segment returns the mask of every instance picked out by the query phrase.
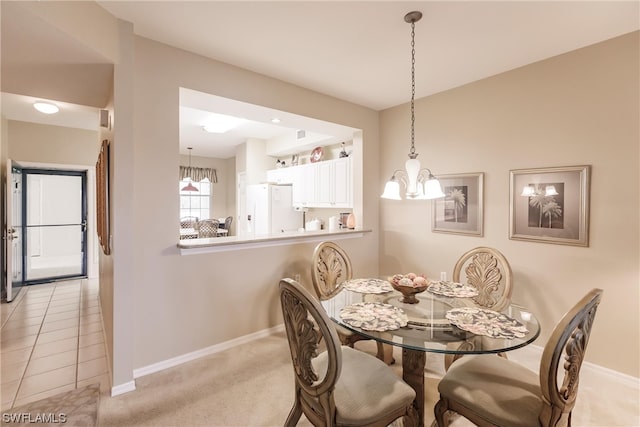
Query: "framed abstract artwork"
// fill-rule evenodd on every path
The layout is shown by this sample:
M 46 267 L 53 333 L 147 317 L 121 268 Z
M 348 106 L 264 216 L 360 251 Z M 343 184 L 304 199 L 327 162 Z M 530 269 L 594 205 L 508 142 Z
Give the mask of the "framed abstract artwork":
M 433 199 L 432 231 L 437 232 L 479 236 L 483 236 L 483 173 L 466 173 L 464 174 L 438 175 L 438 179 L 445 194 L 445 198 Z
M 590 165 L 510 170 L 510 239 L 580 246 L 588 246 L 590 178 Z

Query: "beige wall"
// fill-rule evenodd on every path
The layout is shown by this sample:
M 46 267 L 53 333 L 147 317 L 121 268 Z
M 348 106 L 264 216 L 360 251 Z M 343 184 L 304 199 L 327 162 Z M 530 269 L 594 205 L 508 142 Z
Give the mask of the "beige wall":
M 8 120 L 9 144 L 8 157 L 17 161 L 64 164 L 69 165 L 94 165 L 99 151 L 99 133 L 95 131 L 37 124 L 19 121 Z
M 363 129 L 365 134 L 364 161 L 371 165 L 378 163 L 378 113 L 364 108 L 141 38 L 135 38 L 134 127 L 135 154 L 133 179 L 135 236 L 131 241 L 135 250 L 135 273 L 128 285 L 133 293 L 134 367 L 140 368 L 280 324 L 281 318 L 277 294 L 277 283 L 280 278 L 298 273 L 309 282 L 310 256 L 315 245 L 311 243 L 187 256 L 181 256 L 177 250 L 175 231 L 178 227 L 178 194 L 175 190 L 178 174 L 178 148 L 179 88 L 183 87 L 238 100 Z M 378 239 L 376 231 L 363 238 L 342 241 L 353 257 L 356 274 L 377 275 Z M 365 195 L 365 211 L 372 213 L 367 220 L 369 226 L 377 231 L 378 189 Z M 374 182 L 380 181 L 377 172 L 373 167 L 369 179 Z M 181 64 L 168 68 L 167 64 Z
M 421 163 L 439 174 L 485 172 L 484 238 L 431 233 L 431 202 L 381 202 L 381 235 L 380 254 L 381 272 L 417 271 L 439 278 L 439 271 L 447 271 L 450 277 L 456 258 L 470 248 L 483 245 L 495 247 L 505 254 L 512 266 L 515 278 L 513 299 L 530 307 L 541 321 L 542 333 L 536 344 L 543 346 L 557 320 L 587 291 L 597 286 L 604 289 L 603 301 L 597 315 L 586 360 L 635 377 L 639 377 L 639 172 L 639 45 L 637 32 L 416 101 L 416 147 Z M 589 248 L 509 240 L 509 169 L 592 164 L 590 224 L 590 243 Z M 405 161 L 409 146 L 397 146 L 397 140 L 409 141 L 408 106 L 403 105 L 381 112 L 382 176 L 378 184 L 381 191 L 385 177 Z

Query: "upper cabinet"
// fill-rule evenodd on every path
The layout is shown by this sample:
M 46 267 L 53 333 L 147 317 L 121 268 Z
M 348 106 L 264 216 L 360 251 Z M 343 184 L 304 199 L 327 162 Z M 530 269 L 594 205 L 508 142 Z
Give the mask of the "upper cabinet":
M 293 187 L 293 207 L 326 208 L 352 208 L 353 181 L 352 176 L 351 157 L 346 157 L 337 159 L 267 171 L 268 181 L 283 184 L 291 183 Z
M 267 176 L 267 180 L 269 183 L 284 184 L 293 184 L 293 168 L 289 167 L 290 168 L 282 168 L 278 169 L 268 170 L 266 174 Z

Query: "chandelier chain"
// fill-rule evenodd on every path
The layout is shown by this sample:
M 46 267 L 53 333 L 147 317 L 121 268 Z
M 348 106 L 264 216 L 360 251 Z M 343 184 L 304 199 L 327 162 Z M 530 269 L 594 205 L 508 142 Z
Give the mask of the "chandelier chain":
M 415 134 L 414 130 L 415 120 L 415 111 L 414 107 L 415 89 L 415 21 L 411 21 L 411 79 L 412 81 L 411 88 L 411 146 L 409 156 L 410 158 L 414 158 L 418 155 L 415 152 Z

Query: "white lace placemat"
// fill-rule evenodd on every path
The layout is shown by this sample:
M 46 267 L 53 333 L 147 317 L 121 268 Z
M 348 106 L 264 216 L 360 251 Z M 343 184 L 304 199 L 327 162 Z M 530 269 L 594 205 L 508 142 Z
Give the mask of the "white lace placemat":
M 352 304 L 341 309 L 340 314 L 341 319 L 346 323 L 350 325 L 364 330 L 377 331 L 386 331 L 395 330 L 407 325 L 408 318 L 405 312 L 400 308 L 387 304 L 376 302 L 361 302 Z
M 344 282 L 344 288 L 350 291 L 369 294 L 378 294 L 385 293 L 393 291 L 393 288 L 389 282 L 385 280 L 373 278 L 359 278 L 357 279 L 352 279 Z
M 432 293 L 449 297 L 474 297 L 478 295 L 478 291 L 472 286 L 456 282 L 444 281 L 431 281 L 427 290 Z
M 471 332 L 478 335 L 483 335 L 495 338 L 511 339 L 524 337 L 528 332 L 527 328 L 520 322 L 506 315 L 491 310 L 474 307 L 463 307 L 449 310 L 446 314 L 446 318 L 454 325 L 461 329 Z

